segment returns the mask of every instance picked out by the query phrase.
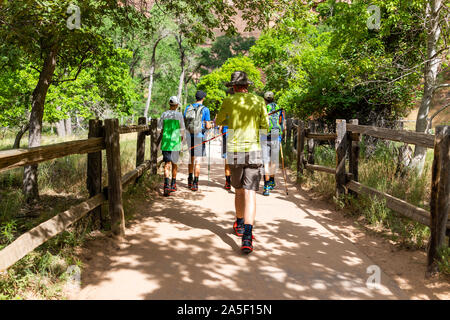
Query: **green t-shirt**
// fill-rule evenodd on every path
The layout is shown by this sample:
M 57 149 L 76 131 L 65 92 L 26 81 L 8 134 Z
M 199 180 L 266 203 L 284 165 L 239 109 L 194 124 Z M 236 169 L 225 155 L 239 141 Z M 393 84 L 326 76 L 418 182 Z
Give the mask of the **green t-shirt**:
M 181 134 L 185 134 L 182 132 L 185 128 L 183 116 L 180 112 L 173 110 L 168 110 L 162 114 L 159 120 L 158 127 L 163 133 L 161 144 L 161 151 L 181 151 Z
M 228 126 L 230 131 L 232 132 L 227 140 L 228 141 L 227 148 L 229 152 L 244 152 L 257 151 L 261 150 L 260 143 L 260 129 L 269 130 L 269 120 L 266 105 L 264 99 L 254 94 L 248 93 L 237 93 L 225 99 L 217 116 L 216 123 L 220 125 Z

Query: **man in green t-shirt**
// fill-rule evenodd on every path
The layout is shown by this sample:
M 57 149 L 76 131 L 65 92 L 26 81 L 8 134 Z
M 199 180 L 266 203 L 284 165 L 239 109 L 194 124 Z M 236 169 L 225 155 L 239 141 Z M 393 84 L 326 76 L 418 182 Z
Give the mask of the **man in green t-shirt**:
M 164 183 L 164 196 L 168 196 L 177 190 L 176 179 L 178 166 L 177 165 L 181 149 L 181 145 L 184 135 L 185 127 L 183 115 L 180 112 L 176 111 L 179 105 L 178 97 L 172 96 L 169 101 L 170 110 L 164 112 L 161 116 L 158 123 L 158 129 L 162 131 L 161 149 L 163 154 L 163 162 L 165 162 L 164 171 L 165 178 Z M 172 179 L 169 185 L 170 173 L 172 173 Z
M 234 231 L 238 236 L 242 236 L 242 243 L 241 250 L 245 253 L 253 252 L 253 237 L 252 232 L 256 214 L 256 193 L 259 189 L 262 163 L 260 141 L 260 130 L 269 130 L 269 120 L 264 99 L 248 92 L 248 86 L 253 83 L 249 81 L 246 72 L 237 71 L 232 74 L 231 82 L 227 83 L 227 87 L 233 87 L 235 93 L 224 100 L 216 119 L 218 125 L 228 126 L 227 151 L 227 158 L 231 171 L 231 184 L 236 190 L 235 202 L 236 220 L 233 227 Z

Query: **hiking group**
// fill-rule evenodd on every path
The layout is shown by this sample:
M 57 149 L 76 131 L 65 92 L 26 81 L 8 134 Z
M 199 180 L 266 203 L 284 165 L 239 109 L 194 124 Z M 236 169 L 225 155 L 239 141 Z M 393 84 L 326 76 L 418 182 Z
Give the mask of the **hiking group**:
M 225 161 L 225 189 L 230 190 L 232 186 L 235 190 L 235 203 L 236 219 L 233 226 L 234 233 L 242 238 L 241 250 L 245 253 L 253 252 L 253 229 L 256 213 L 256 194 L 259 190 L 262 173 L 264 170 L 264 190 L 263 195 L 269 196 L 270 192 L 275 186 L 275 175 L 279 157 L 282 137 L 286 124 L 284 112 L 278 108 L 274 100 L 274 94 L 270 92 L 265 93 L 264 98 L 249 92 L 248 88 L 253 84 L 245 72 L 237 71 L 232 74 L 230 82 L 226 83 L 228 96 L 224 100 L 214 121 L 212 121 L 210 111 L 203 103 L 207 94 L 201 90 L 196 93 L 196 102 L 186 107 L 183 114 L 177 110 L 180 106 L 178 98 L 174 96 L 170 98 L 169 103 L 170 108 L 161 115 L 158 126 L 162 136 L 161 143 L 164 166 L 164 196 L 169 196 L 177 190 L 176 179 L 182 144 L 185 140 L 188 147 L 190 159 L 189 164 L 188 188 L 193 191 L 198 191 L 200 171 L 200 159 L 206 157 L 206 144 L 205 133 L 212 128 L 218 128 L 221 134 L 211 139 L 222 137 L 222 157 Z

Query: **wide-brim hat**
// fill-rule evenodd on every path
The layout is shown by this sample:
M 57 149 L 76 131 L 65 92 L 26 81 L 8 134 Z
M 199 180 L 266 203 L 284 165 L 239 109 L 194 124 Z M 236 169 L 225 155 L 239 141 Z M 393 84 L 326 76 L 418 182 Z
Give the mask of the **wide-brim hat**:
M 225 84 L 225 86 L 230 87 L 237 85 L 241 85 L 243 86 L 247 85 L 251 85 L 255 84 L 253 82 L 248 80 L 248 77 L 246 73 L 242 71 L 235 71 L 231 76 L 231 81 Z

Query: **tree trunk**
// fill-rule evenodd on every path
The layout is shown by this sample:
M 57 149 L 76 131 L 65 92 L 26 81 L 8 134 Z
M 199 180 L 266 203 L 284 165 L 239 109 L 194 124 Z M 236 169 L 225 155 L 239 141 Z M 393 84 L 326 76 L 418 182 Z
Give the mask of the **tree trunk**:
M 178 101 L 181 101 L 183 89 L 185 78 L 185 69 L 184 56 L 184 52 L 182 55 L 182 60 L 180 64 L 181 69 L 180 80 L 179 78 L 178 96 Z
M 188 83 L 186 80 L 184 83 L 184 95 L 183 106 L 186 106 L 187 105 L 188 93 Z
M 152 59 L 152 64 L 150 70 L 150 75 L 148 89 L 148 96 L 144 112 L 144 116 L 147 120 L 148 118 L 148 116 L 150 104 L 152 96 L 153 79 L 154 77 L 155 65 Z
M 438 72 L 442 62 L 438 53 L 439 45 L 439 40 L 441 33 L 441 29 L 439 23 L 439 16 L 440 8 L 442 5 L 442 0 L 431 0 L 427 2 L 426 14 L 427 44 L 427 61 L 424 66 L 424 91 L 423 96 L 417 117 L 416 126 L 416 132 L 425 132 L 427 128 L 427 120 L 434 94 Z M 417 168 L 420 175 L 423 171 L 426 156 L 427 148 L 416 146 L 413 160 L 411 161 L 411 165 L 416 168 Z
M 78 115 L 75 115 L 76 123 L 77 127 L 82 131 L 83 131 L 87 130 L 82 126 L 80 118 Z
M 56 129 L 58 137 L 65 137 L 66 135 L 65 123 L 64 119 L 62 119 L 57 122 L 56 123 Z M 59 111 L 62 109 L 60 108 L 62 107 L 58 106 L 55 108 Z
M 72 123 L 70 114 L 68 114 L 68 118 L 64 120 L 64 124 L 67 137 L 68 136 L 72 135 Z
M 15 138 L 14 145 L 13 144 L 13 149 L 17 149 L 20 148 L 20 142 L 23 136 L 29 128 L 29 124 L 28 124 L 21 126 L 21 127 Z
M 64 120 L 59 120 L 56 124 L 56 129 L 58 137 L 65 137 L 66 133 L 65 124 Z
M 177 36 L 176 39 L 178 43 L 180 55 L 180 63 L 181 71 L 179 80 L 178 93 L 177 98 L 178 96 L 178 101 L 182 101 L 181 100 L 185 78 L 185 51 L 182 45 L 182 37 L 181 34 L 178 38 Z
M 45 99 L 55 71 L 57 58 L 57 48 L 51 48 L 44 61 L 42 71 L 41 71 L 38 83 L 32 94 L 32 101 L 29 130 L 29 148 L 40 146 L 41 142 L 41 138 L 42 122 L 44 110 Z M 39 198 L 37 175 L 37 165 L 33 165 L 24 167 L 23 190 L 27 203 L 31 203 Z
M 156 41 L 154 45 L 153 46 L 151 62 L 148 91 L 148 96 L 144 112 L 144 117 L 148 119 L 148 114 L 151 101 L 152 94 L 152 90 L 154 79 L 154 74 L 156 67 L 156 50 L 158 45 L 162 39 L 166 37 L 166 35 L 161 35 Z

